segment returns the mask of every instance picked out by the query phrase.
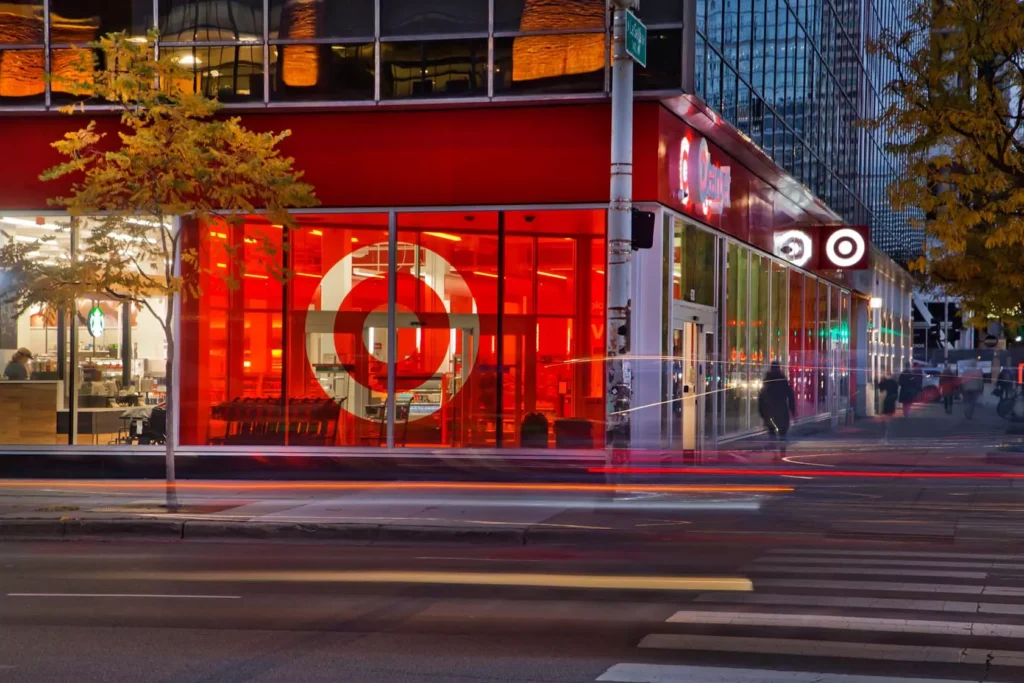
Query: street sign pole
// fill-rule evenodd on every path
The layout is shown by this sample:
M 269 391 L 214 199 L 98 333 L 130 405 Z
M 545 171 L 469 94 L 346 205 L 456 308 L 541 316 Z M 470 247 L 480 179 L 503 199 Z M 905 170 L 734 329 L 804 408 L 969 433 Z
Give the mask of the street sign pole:
M 630 327 L 631 258 L 632 254 L 631 224 L 633 106 L 633 58 L 627 53 L 627 18 L 633 14 L 627 10 L 635 4 L 635 0 L 614 0 L 610 198 L 608 217 L 607 254 L 606 357 L 606 444 L 611 450 L 613 463 L 621 465 L 630 445 L 631 370 L 628 359 Z M 645 58 L 646 37 L 643 42 Z

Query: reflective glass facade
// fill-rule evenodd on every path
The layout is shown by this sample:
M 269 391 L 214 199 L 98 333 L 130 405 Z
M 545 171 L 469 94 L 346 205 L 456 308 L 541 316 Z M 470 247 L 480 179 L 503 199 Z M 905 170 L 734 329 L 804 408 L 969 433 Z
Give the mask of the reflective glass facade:
M 695 93 L 850 223 L 872 226 L 872 241 L 899 261 L 913 257 L 921 247 L 905 217 L 891 211 L 885 189 L 902 171 L 900 161 L 883 150 L 884 136 L 858 127 L 856 121 L 876 115 L 885 105 L 883 87 L 894 75 L 884 60 L 866 54 L 865 41 L 876 37 L 883 28 L 896 28 L 903 19 L 896 3 L 887 0 L 860 2 L 853 0 L 696 0 Z

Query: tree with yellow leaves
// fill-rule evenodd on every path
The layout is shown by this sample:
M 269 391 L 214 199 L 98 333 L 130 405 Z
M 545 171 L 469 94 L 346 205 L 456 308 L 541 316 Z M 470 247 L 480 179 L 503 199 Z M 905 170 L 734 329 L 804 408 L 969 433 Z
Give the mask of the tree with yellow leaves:
M 893 209 L 915 214 L 927 237 L 923 256 L 911 265 L 932 286 L 958 298 L 980 318 L 998 318 L 1008 322 L 1024 319 L 1024 78 L 1024 6 L 1014 0 L 914 0 L 903 32 L 885 32 L 868 48 L 895 66 L 896 78 L 887 85 L 883 98 L 890 104 L 872 124 L 889 135 L 888 150 L 907 159 L 907 173 L 889 188 Z
M 41 244 L 13 241 L 0 248 L 0 267 L 6 275 L 3 297 L 23 311 L 37 304 L 73 313 L 79 300 L 99 298 L 132 304 L 156 317 L 165 336 L 167 348 L 166 498 L 168 510 L 178 509 L 174 451 L 174 405 L 175 311 L 180 298 L 200 296 L 199 276 L 203 267 L 197 251 L 183 244 L 182 223 L 221 221 L 238 224 L 259 209 L 273 224 L 297 227 L 289 209 L 317 205 L 316 195 L 278 146 L 291 132 L 259 133 L 247 129 L 238 117 L 222 116 L 220 103 L 193 90 L 193 74 L 171 57 L 155 55 L 155 33 L 142 43 L 119 33 L 103 37 L 89 50 L 80 50 L 81 67 L 74 72 L 93 74 L 88 81 L 61 85 L 85 100 L 115 106 L 121 118 L 117 135 L 103 135 L 94 121 L 54 142 L 52 146 L 67 160 L 43 173 L 42 180 L 73 179 L 70 194 L 50 201 L 68 212 L 67 225 L 74 246 L 68 259 L 40 259 Z M 280 260 L 279 246 L 268 238 L 249 246 L 265 257 L 269 270 L 281 281 L 289 277 L 288 269 L 273 265 Z M 240 250 L 227 253 L 240 264 L 228 272 L 243 272 Z M 81 117 L 81 103 L 64 109 L 69 114 Z M 237 288 L 241 283 L 229 276 L 228 286 Z M 163 311 L 153 300 L 164 300 Z

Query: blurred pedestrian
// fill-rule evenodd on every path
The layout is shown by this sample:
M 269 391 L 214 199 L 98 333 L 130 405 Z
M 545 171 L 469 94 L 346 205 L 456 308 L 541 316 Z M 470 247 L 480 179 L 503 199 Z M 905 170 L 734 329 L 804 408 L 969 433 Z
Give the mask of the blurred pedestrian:
M 921 389 L 923 382 L 919 382 L 917 374 L 908 363 L 900 375 L 898 380 L 899 390 L 899 401 L 902 405 L 903 417 L 909 417 L 912 405 L 916 401 Z
M 961 387 L 964 403 L 965 413 L 965 417 L 969 420 L 973 418 L 977 403 L 984 390 L 984 379 L 982 371 L 976 360 L 970 360 L 967 365 L 962 377 Z
M 888 444 L 889 438 L 889 425 L 893 416 L 895 413 L 900 390 L 900 386 L 898 380 L 892 374 L 878 382 L 877 389 L 885 394 L 881 408 L 881 417 L 883 422 L 884 432 L 884 441 Z
M 771 363 L 770 367 L 764 378 L 758 397 L 758 404 L 759 412 L 769 436 L 779 444 L 776 458 L 781 457 L 785 452 L 785 441 L 790 425 L 790 418 L 796 415 L 795 393 L 790 383 L 784 374 L 778 361 L 776 361 Z
M 940 392 L 946 414 L 952 415 L 957 382 L 957 377 L 955 367 L 951 364 L 947 363 L 943 368 L 940 377 Z

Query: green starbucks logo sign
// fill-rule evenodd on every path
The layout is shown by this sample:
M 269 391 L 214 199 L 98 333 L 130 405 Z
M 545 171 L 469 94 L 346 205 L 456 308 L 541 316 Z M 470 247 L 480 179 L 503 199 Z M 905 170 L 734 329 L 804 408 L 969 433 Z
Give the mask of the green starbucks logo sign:
M 101 336 L 105 328 L 105 320 L 103 310 L 98 306 L 94 306 L 89 312 L 87 320 L 87 328 L 90 335 L 94 338 Z

